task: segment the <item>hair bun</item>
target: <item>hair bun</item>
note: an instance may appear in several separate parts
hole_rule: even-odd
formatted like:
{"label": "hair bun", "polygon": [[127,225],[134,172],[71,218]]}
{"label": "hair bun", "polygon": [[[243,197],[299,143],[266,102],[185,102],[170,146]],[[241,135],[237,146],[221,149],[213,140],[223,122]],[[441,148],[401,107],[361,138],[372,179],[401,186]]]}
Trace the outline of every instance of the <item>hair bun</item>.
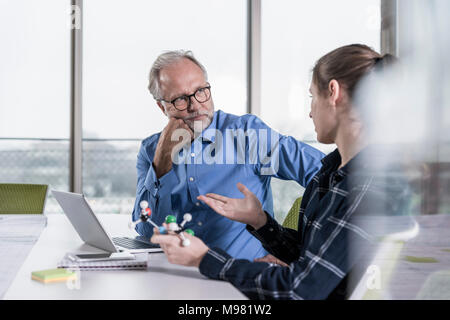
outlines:
{"label": "hair bun", "polygon": [[394,55],[390,54],[384,54],[384,55],[380,57],[377,57],[373,60],[375,61],[374,66],[374,68],[381,69],[394,63],[398,60]]}
{"label": "hair bun", "polygon": [[384,56],[380,57],[376,57],[374,58],[375,64],[374,62],[375,65],[379,63],[379,62],[383,60]]}

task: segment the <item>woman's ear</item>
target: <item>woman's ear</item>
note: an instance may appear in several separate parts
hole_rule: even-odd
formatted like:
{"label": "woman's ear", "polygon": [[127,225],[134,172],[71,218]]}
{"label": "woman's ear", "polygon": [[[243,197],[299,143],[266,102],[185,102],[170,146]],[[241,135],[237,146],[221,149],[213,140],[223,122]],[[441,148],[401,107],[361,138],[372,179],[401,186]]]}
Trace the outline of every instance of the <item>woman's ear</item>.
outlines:
{"label": "woman's ear", "polygon": [[340,97],[341,93],[341,88],[338,81],[333,79],[329,83],[329,97],[331,101],[332,105],[336,105]]}

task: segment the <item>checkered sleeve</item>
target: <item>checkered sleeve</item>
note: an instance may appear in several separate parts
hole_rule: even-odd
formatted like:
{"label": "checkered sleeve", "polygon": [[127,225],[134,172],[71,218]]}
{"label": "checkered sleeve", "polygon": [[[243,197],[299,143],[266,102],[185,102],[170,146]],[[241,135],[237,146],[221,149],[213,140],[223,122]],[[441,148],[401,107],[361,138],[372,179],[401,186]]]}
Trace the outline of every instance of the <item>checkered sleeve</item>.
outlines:
{"label": "checkered sleeve", "polygon": [[247,230],[260,241],[266,250],[279,259],[287,263],[293,262],[299,258],[301,246],[300,245],[300,235],[298,231],[282,227],[276,220],[266,213],[267,218],[267,222],[264,226],[257,230],[247,224]]}

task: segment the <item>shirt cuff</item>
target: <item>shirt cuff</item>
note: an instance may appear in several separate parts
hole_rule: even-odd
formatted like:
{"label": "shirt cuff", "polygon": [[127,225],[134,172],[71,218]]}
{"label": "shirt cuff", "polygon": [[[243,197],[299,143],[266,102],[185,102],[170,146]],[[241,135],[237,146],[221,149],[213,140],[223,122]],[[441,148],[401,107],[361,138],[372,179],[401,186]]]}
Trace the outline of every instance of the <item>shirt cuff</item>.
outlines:
{"label": "shirt cuff", "polygon": [[147,173],[146,179],[145,180],[144,185],[149,192],[153,197],[157,197],[159,190],[172,178],[173,174],[173,169],[172,169],[168,172],[158,179],[152,163],[150,163],[150,167]]}
{"label": "shirt cuff", "polygon": [[280,227],[279,223],[271,216],[265,211],[264,211],[266,215],[267,219],[267,221],[265,225],[260,228],[256,230],[251,226],[249,225],[246,226],[246,229],[261,242],[264,244],[273,243],[277,238],[278,231]]}
{"label": "shirt cuff", "polygon": [[207,253],[203,258],[199,266],[200,273],[210,278],[215,279],[225,280],[225,273],[229,268],[234,260],[232,257],[223,250],[216,247],[212,249],[209,249]]}

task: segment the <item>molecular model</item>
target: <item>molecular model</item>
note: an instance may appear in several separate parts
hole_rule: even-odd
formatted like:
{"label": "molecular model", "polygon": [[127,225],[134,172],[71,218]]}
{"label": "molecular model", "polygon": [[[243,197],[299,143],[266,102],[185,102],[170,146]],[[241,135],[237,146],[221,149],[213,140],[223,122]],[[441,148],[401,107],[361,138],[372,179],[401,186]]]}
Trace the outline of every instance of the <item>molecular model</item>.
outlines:
{"label": "molecular model", "polygon": [[185,229],[184,225],[192,220],[192,215],[188,213],[184,214],[182,223],[179,226],[176,221],[176,217],[174,215],[170,215],[166,216],[165,223],[167,224],[168,230],[163,226],[157,226],[150,218],[151,214],[151,210],[148,206],[148,202],[144,200],[140,202],[141,211],[140,218],[133,222],[133,221],[129,223],[129,228],[134,229],[136,225],[142,222],[148,222],[158,229],[161,234],[168,234],[168,231],[171,231],[179,235],[182,241],[183,246],[190,246],[190,240],[185,237],[183,231],[193,236],[194,236],[194,231],[191,229]]}

